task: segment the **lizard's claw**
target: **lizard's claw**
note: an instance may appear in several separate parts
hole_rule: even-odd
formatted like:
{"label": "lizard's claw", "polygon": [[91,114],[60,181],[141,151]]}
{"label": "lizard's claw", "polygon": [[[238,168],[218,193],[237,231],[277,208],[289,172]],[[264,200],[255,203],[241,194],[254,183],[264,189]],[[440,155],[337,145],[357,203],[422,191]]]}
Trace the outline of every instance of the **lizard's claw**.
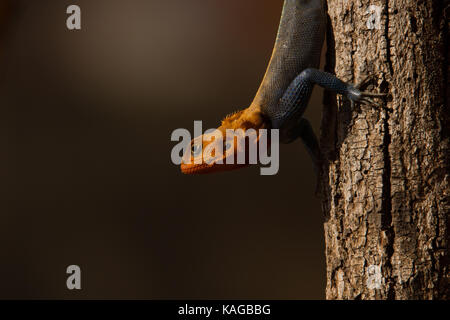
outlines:
{"label": "lizard's claw", "polygon": [[348,95],[347,96],[350,101],[351,101],[352,107],[353,108],[355,103],[370,105],[374,105],[380,107],[381,107],[381,104],[375,101],[374,98],[383,98],[387,96],[386,94],[378,93],[363,92],[353,86],[350,86]]}
{"label": "lizard's claw", "polygon": [[377,102],[373,99],[376,98],[383,98],[387,96],[387,94],[381,93],[375,93],[365,92],[361,92],[361,94],[360,99],[356,102],[360,102],[361,104],[372,105],[379,107],[382,107],[382,104],[379,102]]}
{"label": "lizard's claw", "polygon": [[360,103],[364,104],[380,106],[380,104],[375,102],[373,99],[367,96],[363,96],[359,101]]}
{"label": "lizard's claw", "polygon": [[378,107],[382,107],[382,104],[375,101],[374,98],[383,98],[388,95],[384,93],[373,93],[364,91],[360,91],[361,88],[366,86],[372,79],[372,76],[367,76],[363,81],[358,84],[354,85],[349,85],[349,90],[348,97],[351,102],[351,108],[354,109],[355,103],[358,103],[368,105],[373,105]]}
{"label": "lizard's claw", "polygon": [[374,77],[370,76],[366,76],[363,81],[361,81],[358,85],[357,83],[354,87],[357,89],[361,89],[359,88],[366,86],[370,81]]}
{"label": "lizard's claw", "polygon": [[363,92],[363,95],[367,97],[385,97],[388,95],[385,93],[375,93],[367,92]]}

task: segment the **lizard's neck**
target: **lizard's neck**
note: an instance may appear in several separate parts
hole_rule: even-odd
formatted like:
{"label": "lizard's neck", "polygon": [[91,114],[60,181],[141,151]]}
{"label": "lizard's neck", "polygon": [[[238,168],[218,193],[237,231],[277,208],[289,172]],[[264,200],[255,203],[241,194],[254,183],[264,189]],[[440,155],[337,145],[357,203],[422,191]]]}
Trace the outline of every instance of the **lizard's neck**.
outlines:
{"label": "lizard's neck", "polygon": [[261,129],[270,128],[271,124],[270,120],[262,111],[261,106],[253,103],[247,108],[224,119],[220,128],[218,128],[224,131],[228,129],[243,129],[244,131],[248,129],[253,129],[257,130]]}

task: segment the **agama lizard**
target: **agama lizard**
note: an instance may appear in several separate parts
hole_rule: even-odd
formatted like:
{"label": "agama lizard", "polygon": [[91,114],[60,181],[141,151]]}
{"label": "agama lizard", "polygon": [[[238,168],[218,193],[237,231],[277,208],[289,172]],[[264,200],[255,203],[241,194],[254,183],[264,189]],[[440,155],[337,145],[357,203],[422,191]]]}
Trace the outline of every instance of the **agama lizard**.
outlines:
{"label": "agama lizard", "polygon": [[[359,90],[360,86],[344,82],[331,74],[318,70],[326,29],[326,18],[323,0],[285,0],[278,33],[270,62],[260,87],[253,101],[249,107],[226,117],[218,129],[224,137],[227,129],[240,129],[247,130],[251,128],[256,130],[265,129],[279,129],[280,143],[289,143],[300,137],[312,158],[316,174],[320,163],[320,150],[318,141],[309,121],[302,116],[309,101],[315,83],[324,88],[345,96],[352,102],[352,106],[356,103],[375,104],[372,98],[384,96],[384,94],[363,92]],[[189,154],[185,155],[181,168],[182,172],[188,174],[198,174],[237,169],[246,166],[241,164],[222,164],[193,161],[202,155],[209,143],[217,143],[217,141],[207,142],[203,135],[192,140],[190,145]],[[224,151],[223,158],[227,157],[229,152],[236,152],[236,149],[225,147],[225,139],[218,142],[224,144]]]}

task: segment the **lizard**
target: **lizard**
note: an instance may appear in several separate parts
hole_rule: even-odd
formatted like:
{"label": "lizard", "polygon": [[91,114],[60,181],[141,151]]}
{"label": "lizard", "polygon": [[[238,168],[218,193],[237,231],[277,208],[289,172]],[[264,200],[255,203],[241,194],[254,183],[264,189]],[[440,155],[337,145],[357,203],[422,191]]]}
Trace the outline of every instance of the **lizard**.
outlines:
{"label": "lizard", "polygon": [[[248,108],[233,113],[224,118],[216,131],[222,135],[222,141],[210,138],[214,133],[207,133],[192,140],[183,157],[181,165],[181,171],[186,174],[202,174],[239,169],[249,164],[230,164],[204,161],[204,152],[214,144],[223,144],[223,155],[218,156],[224,159],[238,152],[236,144],[228,147],[225,136],[228,129],[241,129],[245,131],[251,129],[258,131],[262,129],[279,129],[279,143],[290,143],[300,138],[305,146],[313,162],[313,167],[317,177],[321,159],[320,147],[316,136],[309,121],[303,116],[309,101],[314,85],[318,85],[326,89],[344,96],[350,100],[352,107],[357,103],[377,105],[373,98],[380,98],[386,94],[360,91],[361,86],[366,82],[367,78],[358,85],[342,81],[332,74],[318,70],[322,48],[326,32],[326,17],[324,0],[284,0],[282,14],[274,47],[269,63],[262,81],[254,99]],[[253,143],[259,142],[257,138]]]}

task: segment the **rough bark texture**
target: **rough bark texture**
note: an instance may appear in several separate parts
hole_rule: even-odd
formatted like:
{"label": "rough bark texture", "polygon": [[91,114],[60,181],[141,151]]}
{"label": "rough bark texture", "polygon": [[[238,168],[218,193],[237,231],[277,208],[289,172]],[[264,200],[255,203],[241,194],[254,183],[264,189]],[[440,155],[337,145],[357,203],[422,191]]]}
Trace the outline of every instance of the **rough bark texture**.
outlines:
{"label": "rough bark texture", "polygon": [[[328,0],[329,30],[328,41],[327,68],[344,80],[357,83],[370,73],[376,77],[366,90],[388,92],[390,96],[383,102],[384,108],[362,106],[352,111],[347,101],[333,95],[326,95],[321,140],[325,159],[322,176],[324,190],[323,209],[326,217],[325,228],[327,272],[327,299],[449,299],[449,250],[448,245],[449,179],[449,147],[447,31],[446,9],[448,2],[435,0]],[[371,14],[366,12],[371,4],[381,8],[381,29],[370,29],[367,24]]]}

